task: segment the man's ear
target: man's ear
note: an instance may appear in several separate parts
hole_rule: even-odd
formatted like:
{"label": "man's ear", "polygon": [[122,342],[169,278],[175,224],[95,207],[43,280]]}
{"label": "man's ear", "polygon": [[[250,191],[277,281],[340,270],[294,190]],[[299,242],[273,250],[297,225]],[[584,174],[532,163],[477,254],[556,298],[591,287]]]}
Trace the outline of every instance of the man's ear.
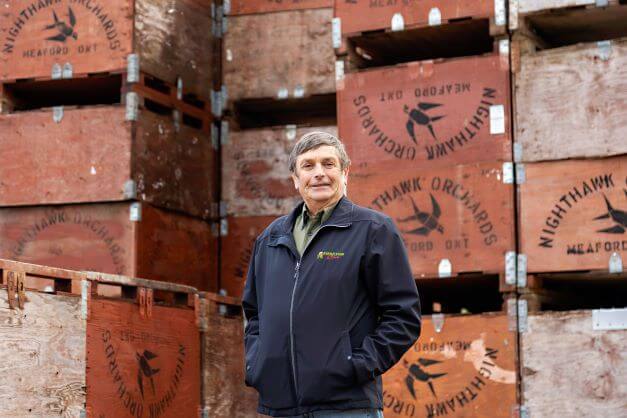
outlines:
{"label": "man's ear", "polygon": [[291,176],[294,183],[294,186],[297,191],[298,189],[299,183],[298,178],[296,174],[292,173],[292,175]]}

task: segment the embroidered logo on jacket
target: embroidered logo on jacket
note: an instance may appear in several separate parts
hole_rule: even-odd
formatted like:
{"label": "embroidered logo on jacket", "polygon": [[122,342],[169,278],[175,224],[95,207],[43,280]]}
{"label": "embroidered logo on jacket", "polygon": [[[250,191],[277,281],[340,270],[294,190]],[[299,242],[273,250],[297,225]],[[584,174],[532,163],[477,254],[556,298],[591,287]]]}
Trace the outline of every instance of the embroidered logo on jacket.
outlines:
{"label": "embroidered logo on jacket", "polygon": [[322,251],[320,251],[317,256],[317,260],[322,261],[338,260],[342,258],[345,255],[344,252]]}

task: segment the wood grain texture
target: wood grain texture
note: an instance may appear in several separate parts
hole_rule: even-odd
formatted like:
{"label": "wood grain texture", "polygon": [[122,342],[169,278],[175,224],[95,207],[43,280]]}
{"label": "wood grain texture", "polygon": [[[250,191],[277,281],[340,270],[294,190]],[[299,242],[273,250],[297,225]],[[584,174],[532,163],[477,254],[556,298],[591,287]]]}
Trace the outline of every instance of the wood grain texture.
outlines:
{"label": "wood grain texture", "polygon": [[[627,157],[622,156],[607,159],[562,161],[525,164],[526,181],[518,186],[519,204],[519,240],[521,253],[527,254],[527,272],[544,272],[586,270],[607,271],[610,257],[615,251],[624,261],[627,254],[627,240],[625,236],[625,210],[627,206]],[[608,216],[611,205],[613,217]]]}
{"label": "wood grain texture", "polygon": [[405,243],[413,273],[416,278],[429,278],[438,277],[440,260],[447,259],[451,262],[452,274],[467,272],[504,273],[506,252],[514,250],[514,192],[512,184],[503,184],[502,165],[497,163],[470,164],[435,169],[387,164],[362,164],[351,171],[348,184],[348,197],[356,203],[382,212],[390,216],[397,226]]}
{"label": "wood grain texture", "polygon": [[188,90],[204,98],[208,98],[212,87],[213,61],[211,2],[199,0],[135,0],[135,37],[136,47],[140,55],[140,62],[143,70],[176,86],[178,76],[182,78],[184,90]]}
{"label": "wood grain texture", "polygon": [[229,101],[256,98],[276,98],[280,89],[287,89],[289,97],[298,97],[294,92],[299,89],[303,89],[302,96],[335,93],[335,58],[332,46],[332,31],[331,24],[333,13],[331,8],[310,10],[299,10],[265,14],[237,16],[228,19],[229,28],[224,40],[223,79],[228,91]]}
{"label": "wood grain texture", "polygon": [[5,360],[0,368],[0,417],[50,417],[79,418],[80,412],[85,406],[85,370],[86,366],[85,353],[85,323],[80,317],[80,298],[76,297],[46,294],[26,291],[27,299],[24,310],[9,310],[6,291],[0,291],[0,351]]}
{"label": "wood grain texture", "polygon": [[579,6],[595,5],[595,0],[518,0],[518,9],[519,13],[527,13],[543,11],[547,11],[553,9],[560,9]]}
{"label": "wood grain texture", "polygon": [[270,216],[252,216],[250,217],[228,217],[228,234],[221,241],[221,260],[222,262],[220,271],[221,283],[221,288],[226,290],[228,295],[241,298],[247,275],[249,263],[251,258],[255,240],[272,221],[277,218]]}
{"label": "wood grain texture", "polygon": [[300,195],[295,191],[288,164],[289,155],[297,140],[308,132],[322,131],[337,135],[337,129],[333,125],[308,128],[298,128],[295,132],[282,128],[233,131],[229,135],[229,143],[223,146],[222,151],[223,155],[222,198],[227,204],[227,214],[235,216],[277,216],[289,213],[301,199]]}
{"label": "wood grain texture", "polygon": [[419,340],[404,356],[399,363],[383,375],[383,400],[385,418],[446,416],[451,417],[510,417],[516,402],[517,375],[516,370],[516,333],[508,330],[508,316],[499,313],[478,315],[454,316],[445,315],[442,330],[437,333],[430,317],[423,318],[423,329]]}
{"label": "wood grain texture", "polygon": [[[133,0],[125,0],[80,2],[67,0],[34,2],[30,0],[2,0],[0,4],[1,15],[0,24],[0,32],[2,36],[0,42],[0,81],[28,78],[49,78],[54,64],[70,63],[74,74],[83,74],[101,72],[118,72],[126,70],[126,58],[133,50]],[[58,28],[47,28],[55,23],[54,13],[60,21],[71,27],[70,8],[75,18],[75,23],[72,34],[66,38],[48,39],[62,35]]]}
{"label": "wood grain texture", "polygon": [[275,12],[302,9],[325,8],[333,8],[334,0],[231,0],[230,10],[229,15],[236,15]]}
{"label": "wood grain texture", "polygon": [[87,406],[95,417],[121,417],[125,416],[144,417],[196,417],[201,404],[200,375],[201,362],[200,355],[200,337],[193,310],[160,306],[153,306],[151,318],[141,317],[139,307],[134,303],[92,298],[87,323]]}
{"label": "wood grain texture", "polygon": [[559,416],[598,417],[602,416],[615,417],[624,416],[627,406],[627,337],[625,330],[611,331],[596,331],[592,329],[592,311],[571,311],[567,312],[546,312],[528,315],[528,330],[521,334],[521,349],[522,393],[523,401],[534,417],[544,418]]}
{"label": "wood grain texture", "polygon": [[514,75],[516,116],[515,123],[516,140],[522,148],[522,161],[531,162],[583,157],[585,158],[627,154],[627,59],[627,39],[612,41],[610,57],[604,61],[596,44],[583,44],[520,55],[520,70]]}
{"label": "wood grain texture", "polygon": [[207,306],[208,329],[203,335],[203,369],[202,373],[204,385],[203,401],[210,417],[221,418],[245,418],[256,417],[258,396],[254,389],[244,386],[244,368],[243,321],[242,316],[230,317],[219,315],[218,304],[209,300]]}
{"label": "wood grain texture", "polygon": [[[347,74],[338,87],[338,125],[340,138],[344,140],[353,163],[384,161],[394,161],[398,164],[427,167],[479,162],[484,161],[512,161],[509,68],[508,60],[498,55],[491,55],[436,61],[423,61]],[[490,108],[499,105],[503,107],[503,132],[491,134]]]}
{"label": "wood grain texture", "polygon": [[439,1],[435,0],[417,1],[411,1],[361,0],[353,1],[339,1],[335,3],[335,15],[342,19],[342,34],[346,35],[375,30],[390,29],[393,16],[398,13],[402,15],[405,28],[429,26],[429,14],[431,9],[436,8],[440,11],[442,21],[465,18],[483,18],[494,17],[494,0],[451,0]]}

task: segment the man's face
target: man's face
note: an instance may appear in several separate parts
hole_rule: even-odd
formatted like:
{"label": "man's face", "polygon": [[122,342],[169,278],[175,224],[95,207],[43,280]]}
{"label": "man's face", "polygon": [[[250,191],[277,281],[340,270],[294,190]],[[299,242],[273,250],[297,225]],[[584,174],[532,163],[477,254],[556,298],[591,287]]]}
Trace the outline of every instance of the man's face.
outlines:
{"label": "man's face", "polygon": [[317,210],[341,198],[345,190],[345,184],[348,173],[348,169],[342,170],[339,158],[334,147],[326,145],[308,151],[298,156],[296,161],[295,172],[292,176],[295,185],[303,199],[311,210]]}

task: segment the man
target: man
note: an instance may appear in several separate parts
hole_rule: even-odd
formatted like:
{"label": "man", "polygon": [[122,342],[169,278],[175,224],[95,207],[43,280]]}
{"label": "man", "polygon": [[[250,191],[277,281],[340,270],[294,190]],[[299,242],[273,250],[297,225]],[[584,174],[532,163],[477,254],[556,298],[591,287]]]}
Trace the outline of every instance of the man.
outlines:
{"label": "man", "polygon": [[303,136],[295,146],[288,160],[294,184],[304,201],[289,214],[274,221],[256,240],[243,297],[243,307],[248,321],[245,332],[246,364],[246,384],[255,387],[260,394],[258,412],[272,416],[330,418],[334,417],[351,418],[382,417],[382,384],[380,375],[395,364],[420,334],[420,306],[416,286],[411,274],[406,252],[398,232],[390,218],[377,212],[352,204],[345,195],[350,162],[341,142],[329,133],[313,132]]}

